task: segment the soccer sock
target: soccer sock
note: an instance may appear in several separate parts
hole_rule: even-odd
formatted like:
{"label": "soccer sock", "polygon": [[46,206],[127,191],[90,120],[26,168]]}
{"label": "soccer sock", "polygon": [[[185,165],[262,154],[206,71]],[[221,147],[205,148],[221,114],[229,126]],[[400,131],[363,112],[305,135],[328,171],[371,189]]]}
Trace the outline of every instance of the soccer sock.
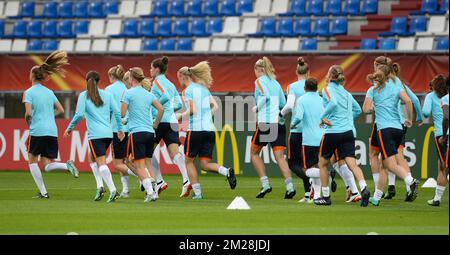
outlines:
{"label": "soccer sock", "polygon": [[147,178],[142,181],[142,185],[143,185],[148,195],[154,193],[155,191],[153,189],[152,182],[150,178]]}
{"label": "soccer sock", "polygon": [[67,171],[68,169],[66,163],[54,162],[50,163],[45,166],[45,171],[48,172],[55,170],[62,170]]}
{"label": "soccer sock", "polygon": [[286,190],[288,191],[292,191],[294,190],[294,186],[292,180],[292,179],[293,178],[289,177],[285,179]]}
{"label": "soccer sock", "polygon": [[[164,182],[164,180],[161,174],[160,167],[160,163],[158,159],[154,156],[152,157],[151,163],[153,167],[157,183]],[[147,171],[148,173],[148,170]]]}
{"label": "soccer sock", "polygon": [[320,178],[320,170],[317,168],[310,168],[306,170],[306,175],[311,178]]}
{"label": "soccer sock", "polygon": [[174,157],[173,161],[178,167],[183,179],[183,183],[189,182],[189,179],[186,166],[185,163],[185,158],[184,154],[180,153]]}
{"label": "soccer sock", "polygon": [[407,186],[409,187],[412,183],[414,180],[411,175],[410,172],[405,178],[404,180]]}
{"label": "soccer sock", "polygon": [[332,167],[341,175],[339,164],[338,162],[337,162],[333,164]]}
{"label": "soccer sock", "polygon": [[123,193],[128,193],[129,191],[128,182],[129,184],[129,176],[121,176],[122,190]]}
{"label": "soccer sock", "polygon": [[312,182],[313,192],[314,190],[314,195],[313,199],[317,199],[320,198],[321,190],[321,183],[320,178],[311,178]]}
{"label": "soccer sock", "polygon": [[324,197],[330,197],[330,195],[329,191],[330,191],[329,187],[322,187],[323,198]]}
{"label": "soccer sock", "polygon": [[388,185],[391,186],[395,186],[396,176],[394,173],[390,172],[388,172]]}
{"label": "soccer sock", "polygon": [[131,175],[135,177],[138,177],[134,172],[129,169],[127,171],[128,175]]}
{"label": "soccer sock", "polygon": [[39,167],[37,163],[32,163],[34,164],[29,164],[29,166],[30,172],[41,194],[43,195],[47,194],[47,191],[44,184],[42,174]]}
{"label": "soccer sock", "polygon": [[111,193],[116,192],[116,188],[113,181],[111,173],[107,165],[103,165],[99,167],[99,171],[101,176],[102,176],[103,181],[105,181],[106,185],[107,185],[110,192]]}
{"label": "soccer sock", "polygon": [[354,176],[354,175],[350,170],[346,164],[340,166],[340,170],[345,183],[346,183],[346,187],[347,185],[351,190],[352,194],[355,194],[359,192],[357,186],[356,187],[356,182]]}
{"label": "soccer sock", "polygon": [[102,188],[103,186],[103,181],[97,165],[96,163],[90,163],[90,166],[96,181],[97,189]]}
{"label": "soccer sock", "polygon": [[[410,185],[406,185],[406,189],[408,193],[411,191]],[[411,173],[408,173],[408,177],[409,175],[412,179]],[[394,177],[395,179],[395,174]]]}
{"label": "soccer sock", "polygon": [[360,190],[363,191],[367,186],[366,181],[364,180],[360,180],[359,182]]}
{"label": "soccer sock", "polygon": [[262,185],[262,187],[267,187],[269,184],[269,180],[267,176],[264,176],[260,178],[260,181]]}
{"label": "soccer sock", "polygon": [[383,191],[382,191],[377,188],[375,191],[374,195],[374,199],[378,201],[381,200],[381,199],[383,195]]}
{"label": "soccer sock", "polygon": [[228,177],[229,171],[229,169],[222,166],[220,166],[218,171],[220,175],[227,177]]}
{"label": "soccer sock", "polygon": [[197,184],[192,184],[192,187],[195,195],[198,196],[202,194],[201,190],[200,183],[195,183]]}
{"label": "soccer sock", "polygon": [[435,196],[433,200],[436,201],[441,201],[443,195],[445,191],[446,187],[444,186],[437,185],[435,193]]}
{"label": "soccer sock", "polygon": [[374,173],[372,174],[373,176],[375,187],[376,188],[378,187],[379,179],[380,174],[378,173]]}

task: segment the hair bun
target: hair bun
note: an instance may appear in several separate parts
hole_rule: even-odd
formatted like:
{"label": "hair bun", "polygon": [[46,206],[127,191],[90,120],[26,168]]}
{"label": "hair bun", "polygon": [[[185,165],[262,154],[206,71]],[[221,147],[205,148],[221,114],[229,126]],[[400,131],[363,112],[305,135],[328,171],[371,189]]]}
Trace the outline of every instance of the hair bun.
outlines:
{"label": "hair bun", "polygon": [[302,58],[304,57],[299,57],[298,60],[298,64],[299,66],[303,66],[305,63],[304,59]]}
{"label": "hair bun", "polygon": [[169,61],[168,57],[164,56],[163,56],[161,60],[164,65],[167,65]]}

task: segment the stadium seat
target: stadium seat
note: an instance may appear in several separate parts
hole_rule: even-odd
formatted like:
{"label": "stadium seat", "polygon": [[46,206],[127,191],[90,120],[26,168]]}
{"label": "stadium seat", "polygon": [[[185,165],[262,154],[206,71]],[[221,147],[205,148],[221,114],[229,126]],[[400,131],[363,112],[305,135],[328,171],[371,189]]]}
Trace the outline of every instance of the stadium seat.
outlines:
{"label": "stadium seat", "polygon": [[293,52],[298,51],[300,42],[301,41],[297,38],[285,38],[282,47],[282,51],[285,52]]}
{"label": "stadium seat", "polygon": [[43,8],[42,17],[45,18],[53,19],[58,17],[58,3],[56,2],[48,2],[44,4]]}
{"label": "stadium seat", "polygon": [[122,17],[127,17],[131,16],[135,14],[135,7],[136,9],[136,15],[148,15],[150,14],[151,6],[151,2],[147,1],[138,1],[137,3],[138,7],[136,7],[136,2],[133,0],[123,0],[125,1],[121,1],[118,15]]}
{"label": "stadium seat", "polygon": [[57,27],[58,36],[64,38],[70,38],[75,36],[73,32],[73,22],[70,20],[63,20],[58,23],[58,29]]}
{"label": "stadium seat", "polygon": [[[151,16],[163,17],[168,16],[167,4],[168,4],[167,0],[156,0],[153,5],[153,9],[151,13]],[[145,45],[144,46],[145,48]]]}
{"label": "stadium seat", "polygon": [[382,50],[395,50],[396,48],[396,42],[395,38],[381,38],[379,41],[379,49]]}
{"label": "stadium seat", "polygon": [[307,9],[307,13],[311,15],[320,16],[326,15],[325,14],[323,10],[323,0],[309,0],[308,6]]}
{"label": "stadium seat", "polygon": [[60,41],[58,49],[61,50],[63,50],[69,52],[73,52],[75,48],[75,40],[73,39],[64,39]]}
{"label": "stadium seat", "polygon": [[281,38],[267,38],[264,45],[263,51],[268,52],[279,52],[281,49]]}
{"label": "stadium seat", "polygon": [[104,13],[105,15],[118,14],[119,12],[119,2],[116,0],[110,0],[105,2]]}
{"label": "stadium seat", "polygon": [[154,29],[154,19],[142,19],[140,23],[140,35],[146,37],[153,37],[155,36]]}
{"label": "stadium seat", "polygon": [[377,14],[378,12],[378,0],[363,0],[363,3],[361,13],[362,15],[373,14]]}
{"label": "stadium seat", "polygon": [[220,11],[220,14],[224,16],[235,16],[236,14],[236,4],[235,0],[223,0],[222,3]]}
{"label": "stadium seat", "polygon": [[449,0],[442,0],[440,8],[440,13],[444,14],[449,12]]}
{"label": "stadium seat", "polygon": [[208,52],[210,48],[210,38],[199,38],[195,40],[193,51],[198,52]]}
{"label": "stadium seat", "polygon": [[277,0],[275,5],[274,3],[272,6],[271,13],[278,14],[280,14],[288,12],[289,4],[290,0]]}
{"label": "stadium seat", "polygon": [[294,34],[298,36],[304,36],[309,37],[317,35],[311,31],[311,19],[309,18],[301,18],[303,19],[298,19],[296,23]]}
{"label": "stadium seat", "polygon": [[73,16],[73,2],[64,2],[64,1],[58,4],[60,5],[58,6],[59,10],[59,17],[62,18],[72,18]]}
{"label": "stadium seat", "polygon": [[266,36],[270,37],[272,36],[276,36],[276,23],[275,18],[266,18],[261,21],[261,26],[260,31],[254,34],[249,35],[251,36]]}
{"label": "stadium seat", "polygon": [[413,16],[410,21],[410,27],[409,31],[410,33],[425,32],[427,29],[427,20],[426,16]]}
{"label": "stadium seat", "polygon": [[34,39],[29,41],[28,40],[27,51],[41,51],[42,49],[42,42],[43,41]]}
{"label": "stadium seat", "polygon": [[222,31],[222,19],[220,18],[211,18],[208,23],[207,33],[210,34],[221,33]]}
{"label": "stadium seat", "polygon": [[92,46],[91,51],[94,52],[106,52],[108,47],[108,39],[94,39],[92,43]]}
{"label": "stadium seat", "polygon": [[94,1],[96,2],[91,2],[89,5],[89,17],[94,18],[103,18],[105,17],[104,10],[104,5],[102,1]]}
{"label": "stadium seat", "polygon": [[265,39],[259,38],[250,38],[248,41],[246,51],[253,52],[261,52],[263,48],[264,40]]}
{"label": "stadium seat", "polygon": [[[223,28],[222,34],[236,34],[240,32],[240,21],[239,17],[227,17],[226,16],[225,21]],[[257,22],[254,28],[255,29],[257,29]],[[255,18],[253,19],[257,20],[259,19]],[[245,24],[245,20],[244,18],[244,22]]]}
{"label": "stadium seat", "polygon": [[5,6],[5,2],[1,1],[0,4],[0,16],[3,17],[4,8]]}
{"label": "stadium seat", "polygon": [[43,25],[42,34],[43,37],[46,38],[53,38],[57,37],[57,22],[53,20],[49,20],[51,21],[45,21]]}
{"label": "stadium seat", "polygon": [[240,17],[243,13],[249,13],[253,11],[253,0],[239,0],[238,2],[237,9],[237,13]]}
{"label": "stadium seat", "polygon": [[5,32],[5,24],[4,20],[0,20],[0,38],[4,36]]}
{"label": "stadium seat", "polygon": [[377,41],[376,39],[364,38],[366,39],[362,39],[360,45],[360,49],[367,50],[375,50],[377,47]]}
{"label": "stadium seat", "polygon": [[[242,34],[253,34],[258,32],[258,28],[259,18],[255,17],[245,17],[242,24],[242,28],[240,32]],[[237,29],[239,29],[239,22],[238,21],[236,28]],[[239,30],[238,31],[235,33],[239,33]]]}
{"label": "stadium seat", "polygon": [[208,36],[208,33],[206,33],[206,23],[204,18],[196,18],[192,20],[191,29],[191,35],[201,37]]}
{"label": "stadium seat", "polygon": [[287,13],[279,15],[282,16],[302,16],[306,15],[306,0],[292,0],[291,2],[290,9]]}
{"label": "stadium seat", "polygon": [[317,50],[317,39],[313,38],[307,38],[303,40],[301,46],[301,50]]}
{"label": "stadium seat", "polygon": [[447,22],[445,16],[431,16],[429,22],[427,31],[423,33],[418,33],[421,34],[425,34],[442,33],[445,31],[445,27]]}
{"label": "stadium seat", "polygon": [[90,21],[89,28],[89,32],[88,34],[92,36],[102,36],[104,35],[105,25],[105,20],[101,19],[94,19]]}
{"label": "stadium seat", "polygon": [[216,52],[226,52],[228,47],[228,39],[226,38],[213,38],[212,41],[211,47],[211,51]]}
{"label": "stadium seat", "polygon": [[400,38],[397,46],[397,50],[404,51],[411,51],[415,49],[415,37],[404,37]]}
{"label": "stadium seat", "polygon": [[294,36],[294,23],[292,18],[286,17],[284,18],[280,18],[278,21],[279,24],[278,29],[278,33],[276,33],[280,36],[289,37]]}
{"label": "stadium seat", "polygon": [[139,52],[141,51],[142,41],[141,39],[128,39],[125,47],[125,51],[128,52]]}
{"label": "stadium seat", "polygon": [[89,3],[86,1],[78,1],[80,2],[76,2],[74,8],[74,16],[77,18],[87,18],[88,16],[88,7]]}
{"label": "stadium seat", "polygon": [[146,51],[157,51],[158,49],[158,40],[156,39],[146,39],[145,41],[144,39],[143,50]]}
{"label": "stadium seat", "polygon": [[165,39],[161,40],[160,47],[160,51],[174,51],[175,49],[175,39],[171,38],[169,39]]}
{"label": "stadium seat", "polygon": [[[219,10],[218,12],[219,6],[219,0],[209,0],[204,2],[204,15],[209,16],[218,16],[219,14]],[[195,49],[195,46],[194,47]]]}
{"label": "stadium seat", "polygon": [[10,52],[11,50],[12,44],[12,40],[0,40],[0,52]]}
{"label": "stadium seat", "polygon": [[271,12],[271,8],[272,2],[271,0],[256,0],[255,5],[253,12],[255,13],[262,14],[268,14]]}
{"label": "stadium seat", "polygon": [[337,18],[333,19],[331,27],[331,34],[334,35],[345,35],[347,34],[348,26],[348,22],[347,18],[343,17],[339,18]]}
{"label": "stadium seat", "polygon": [[315,24],[314,32],[319,36],[323,36],[326,37],[331,36],[329,29],[329,19],[327,18],[319,18],[321,19],[316,19]]}
{"label": "stadium seat", "polygon": [[27,48],[27,40],[19,39],[15,39],[13,42],[11,50],[13,52],[25,52]]}
{"label": "stadium seat", "polygon": [[108,51],[113,52],[117,52],[122,53],[124,51],[125,43],[125,39],[121,38],[122,39],[113,39],[110,41]]}
{"label": "stadium seat", "polygon": [[42,50],[45,51],[54,51],[58,49],[58,42],[55,40],[46,40],[48,41],[44,41],[42,46]]}
{"label": "stadium seat", "polygon": [[129,19],[131,20],[125,20],[123,28],[123,36],[128,37],[137,37],[139,36],[138,31],[138,21],[134,19]]}
{"label": "stadium seat", "polygon": [[245,50],[246,43],[246,39],[244,38],[232,38],[230,41],[229,47],[229,51],[234,52],[244,52]]}
{"label": "stadium seat", "polygon": [[445,14],[446,12],[446,10],[441,8],[440,10],[438,0],[423,0],[422,3],[421,10],[412,12],[411,14],[413,15],[434,14]]}
{"label": "stadium seat", "polygon": [[7,1],[5,4],[5,8],[4,13],[3,15],[7,17],[16,17],[19,15],[20,7],[20,2],[18,1]]}
{"label": "stadium seat", "polygon": [[180,38],[177,43],[176,48],[177,51],[192,51],[193,45],[192,38]]}
{"label": "stadium seat", "polygon": [[173,33],[176,36],[190,36],[189,31],[189,23],[187,18],[179,18],[177,19],[176,19],[174,24]]}
{"label": "stadium seat", "polygon": [[189,16],[196,17],[202,16],[202,1],[200,0],[189,0],[188,2],[186,14]]}
{"label": "stadium seat", "polygon": [[122,19],[108,19],[107,21],[105,34],[109,36],[115,37],[116,36],[121,34],[122,30]]}
{"label": "stadium seat", "polygon": [[[148,16],[152,16],[152,7],[154,2],[146,0],[147,1],[137,1],[137,2],[133,8],[133,13],[130,15],[137,15],[146,17]],[[167,8],[164,10],[164,13],[167,13]],[[134,11],[134,7],[136,8],[135,13]],[[167,7],[167,5],[165,6]],[[134,4],[134,1],[133,2]]]}
{"label": "stadium seat", "polygon": [[440,37],[442,38],[438,38],[437,41],[436,50],[449,50],[449,38],[447,37]]}
{"label": "stadium seat", "polygon": [[326,9],[326,14],[331,15],[336,15],[334,16],[342,15],[342,1],[340,0],[328,0],[327,6]]}
{"label": "stadium seat", "polygon": [[170,15],[168,16],[174,16],[178,17],[183,16],[185,15],[184,4],[184,0],[171,0],[170,6],[168,14]]}
{"label": "stadium seat", "polygon": [[345,1],[344,14],[345,14],[353,16],[358,16],[362,15],[360,11],[360,0],[347,0]]}
{"label": "stadium seat", "polygon": [[88,34],[89,30],[89,21],[85,20],[77,20],[75,24],[75,31],[74,31],[76,35]]}
{"label": "stadium seat", "polygon": [[33,38],[40,38],[42,35],[42,23],[41,21],[37,21],[33,20],[28,23],[27,31],[28,37]]}
{"label": "stadium seat", "polygon": [[28,23],[27,21],[19,20],[15,22],[13,26],[12,36],[15,38],[25,38],[27,35],[27,27]]}
{"label": "stadium seat", "polygon": [[407,36],[411,35],[411,34],[407,32],[407,17],[394,17],[392,20],[391,24],[391,28],[390,32],[384,32],[379,34],[379,36],[392,36],[396,35],[403,36]]}
{"label": "stadium seat", "polygon": [[35,2],[33,1],[30,1],[26,2],[22,2],[21,8],[20,17],[34,17],[35,13]]}
{"label": "stadium seat", "polygon": [[170,18],[164,18],[159,20],[157,25],[156,34],[160,36],[172,36],[172,31],[171,29],[172,23]]}
{"label": "stadium seat", "polygon": [[433,50],[434,38],[435,37],[420,37],[417,42],[417,45],[416,50]]}

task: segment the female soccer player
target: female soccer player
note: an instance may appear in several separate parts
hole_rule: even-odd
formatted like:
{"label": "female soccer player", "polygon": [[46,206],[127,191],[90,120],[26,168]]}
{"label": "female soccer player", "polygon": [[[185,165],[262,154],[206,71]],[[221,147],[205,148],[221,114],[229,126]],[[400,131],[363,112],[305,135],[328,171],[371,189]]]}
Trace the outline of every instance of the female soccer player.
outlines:
{"label": "female soccer player", "polygon": [[431,84],[432,92],[428,93],[425,99],[423,109],[423,113],[425,118],[432,116],[435,130],[434,132],[435,136],[435,143],[438,155],[438,172],[436,192],[434,198],[427,203],[432,206],[439,206],[441,202],[442,197],[444,193],[448,182],[445,171],[446,169],[445,162],[445,158],[447,150],[445,144],[438,143],[441,137],[445,136],[442,126],[443,116],[443,111],[441,107],[441,100],[448,92],[448,88],[446,82],[446,78],[442,75],[438,75],[432,79]]}
{"label": "female soccer player", "polygon": [[328,85],[322,92],[325,109],[321,117],[321,126],[328,126],[322,139],[319,154],[319,164],[323,197],[314,201],[316,205],[331,205],[330,194],[328,184],[328,166],[331,156],[336,153],[336,160],[344,159],[347,165],[358,180],[362,195],[361,206],[367,207],[370,194],[361,168],[357,165],[355,157],[355,139],[353,131],[353,126],[354,118],[361,113],[361,109],[359,105],[349,92],[344,89],[345,78],[343,70],[340,66],[335,65],[330,67],[327,76]]}
{"label": "female soccer player", "polygon": [[185,89],[183,93],[187,105],[187,110],[178,117],[185,118],[189,115],[189,127],[187,136],[184,147],[186,158],[186,165],[194,193],[193,199],[202,199],[203,197],[196,167],[194,161],[198,156],[201,169],[211,172],[215,172],[227,178],[231,189],[235,189],[237,182],[233,168],[227,168],[211,162],[216,139],[215,134],[215,127],[213,121],[213,113],[219,109],[217,103],[209,91],[213,81],[211,74],[211,69],[207,61],[199,63],[193,67],[183,67],[178,72],[179,81]]}
{"label": "female soccer player", "polygon": [[[371,113],[370,109],[374,109],[376,116],[376,120],[378,131],[378,137],[382,152],[383,165],[390,171],[394,172],[397,176],[401,177],[410,188],[410,192],[406,195],[412,201],[416,199],[419,182],[411,176],[405,168],[398,164],[395,155],[398,155],[398,149],[402,143],[403,131],[400,114],[398,110],[398,106],[401,100],[407,105],[407,118],[404,123],[408,127],[412,126],[413,107],[411,101],[406,92],[403,86],[396,85],[395,78],[392,74],[392,68],[386,65],[378,65],[375,73],[368,75],[368,81],[374,84],[367,92],[366,104],[363,110],[367,113]],[[382,197],[387,178],[387,171],[381,168],[380,175],[380,179],[377,185],[374,197],[369,200],[373,205],[378,206]]]}
{"label": "female soccer player", "polygon": [[110,145],[113,137],[111,122],[111,116],[113,117],[118,129],[118,136],[119,140],[124,140],[124,135],[123,128],[118,108],[116,106],[111,95],[104,91],[98,89],[98,84],[100,80],[99,74],[95,71],[91,71],[86,74],[87,90],[81,93],[79,96],[75,115],[64,133],[65,137],[69,136],[74,128],[84,116],[86,121],[90,150],[90,157],[96,162],[100,174],[103,180],[107,185],[110,192],[110,196],[107,202],[109,203],[114,202],[119,195],[114,184],[110,171],[106,163],[106,152]]}
{"label": "female soccer player", "polygon": [[[443,144],[447,143],[447,149],[445,161],[446,168],[447,180],[449,180],[449,155],[450,147],[449,149],[450,144],[449,133],[449,94],[448,94],[442,98],[441,101],[442,108],[443,112],[443,120],[442,124],[443,128],[443,132],[444,134],[446,130],[446,136],[442,136],[439,140],[440,144]],[[446,80],[447,88],[449,87],[449,78],[448,76]]]}
{"label": "female soccer player", "polygon": [[276,80],[275,70],[271,62],[266,56],[256,62],[254,69],[256,78],[255,85],[255,96],[257,107],[257,128],[252,140],[251,156],[252,162],[259,177],[262,185],[261,191],[256,198],[263,198],[266,194],[271,192],[272,188],[267,177],[265,165],[260,155],[261,150],[267,145],[271,144],[276,161],[285,179],[286,188],[285,199],[291,199],[295,196],[296,192],[293,184],[290,170],[284,154],[286,143],[286,128],[284,124],[281,124],[284,120],[280,113],[281,109],[283,109],[286,103],[285,97],[280,85]]}
{"label": "female soccer player", "polygon": [[[129,70],[129,81],[133,87],[126,92],[122,100],[121,113],[122,117],[125,117],[128,111],[128,124],[130,135],[127,148],[127,154],[131,153],[137,173],[147,194],[145,200],[147,202],[156,201],[158,197],[157,193],[154,191],[152,182],[153,172],[151,166],[151,160],[154,150],[154,146],[155,128],[157,128],[163,115],[163,107],[153,94],[146,89],[141,84],[145,78],[141,68],[135,67]],[[152,110],[152,106],[156,108],[158,112],[157,118],[153,122]]]}
{"label": "female soccer player", "polygon": [[41,83],[45,81],[53,74],[64,76],[63,66],[68,64],[67,52],[61,51],[56,51],[49,55],[42,65],[33,67],[30,72],[30,80],[33,86],[26,90],[23,96],[23,102],[25,105],[25,118],[29,127],[30,131],[27,148],[28,154],[28,159],[30,172],[40,192],[33,198],[49,198],[38,163],[40,155],[40,160],[46,172],[57,170],[63,170],[68,171],[77,178],[79,174],[77,169],[72,161],[67,161],[66,163],[54,162],[52,161],[58,157],[58,134],[55,120],[55,116],[64,113],[64,109],[53,92]]}
{"label": "female soccer player", "polygon": [[[164,110],[164,114],[160,124],[156,132],[155,144],[159,144],[162,139],[167,147],[170,156],[179,169],[183,179],[182,191],[181,192],[180,197],[188,197],[192,187],[190,183],[186,167],[184,154],[180,152],[179,147],[181,145],[179,137],[179,130],[178,121],[175,113],[183,107],[181,99],[178,92],[172,82],[167,79],[166,74],[169,59],[167,57],[163,57],[154,60],[151,65],[150,73],[153,79],[153,85],[151,91],[160,102],[166,101],[163,104]],[[157,179],[157,191],[160,192],[167,188],[167,184],[162,178],[160,171],[155,171]],[[167,99],[162,99],[164,97]]]}

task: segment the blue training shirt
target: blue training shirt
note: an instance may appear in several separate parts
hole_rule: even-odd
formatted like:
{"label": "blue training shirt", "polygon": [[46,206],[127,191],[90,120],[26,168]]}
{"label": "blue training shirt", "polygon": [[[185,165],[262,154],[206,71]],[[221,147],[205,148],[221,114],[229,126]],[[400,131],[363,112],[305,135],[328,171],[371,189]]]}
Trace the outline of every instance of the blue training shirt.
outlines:
{"label": "blue training shirt", "polygon": [[434,134],[435,132],[435,137],[442,136],[443,134],[443,129],[442,125],[444,114],[443,116],[443,111],[441,107],[441,103],[440,100],[441,100],[434,91],[427,94],[424,103],[422,111],[425,118],[430,118],[430,116],[432,116],[435,129]]}
{"label": "blue training shirt", "polygon": [[146,90],[142,86],[138,85],[130,89],[126,92],[122,102],[128,105],[128,124],[130,133],[145,132],[155,133],[154,126],[153,128],[154,118],[152,113],[153,103],[157,99],[154,94]]}
{"label": "blue training shirt", "polygon": [[[448,94],[442,98],[441,101],[441,107],[443,107],[445,105],[449,106],[449,94]],[[447,135],[449,135],[449,131],[447,128]],[[450,142],[450,139],[447,139],[448,142]]]}
{"label": "blue training shirt", "polygon": [[[396,78],[396,83],[400,86],[404,87],[413,105],[414,110],[416,113],[416,121],[419,122],[423,122],[423,115],[421,106],[420,101],[418,98],[412,91],[409,87],[403,84],[401,80],[397,77]],[[402,109],[404,108],[402,103],[400,100],[398,108],[400,114],[401,122],[402,123],[404,123],[407,117],[405,111]]]}
{"label": "blue training shirt", "polygon": [[212,96],[209,90],[204,86],[193,82],[185,89],[184,94],[187,102],[192,101],[194,105],[196,110],[194,114],[190,116],[189,123],[189,131],[215,131],[215,126],[214,126],[210,100]]}
{"label": "blue training shirt", "polygon": [[325,129],[320,128],[321,118],[324,110],[323,107],[322,97],[316,92],[307,92],[299,98],[296,108],[296,113],[292,120],[293,125],[301,123],[303,124],[303,139],[302,144],[306,146],[320,146],[321,140]]}
{"label": "blue training shirt", "polygon": [[286,99],[283,91],[279,83],[275,80],[270,78],[266,75],[259,77],[255,82],[255,92],[254,94],[256,101],[258,117],[257,123],[279,123],[279,113],[284,107],[286,103]]}
{"label": "blue training shirt", "polygon": [[[286,95],[287,93],[288,97],[290,95],[294,95],[296,99],[295,104],[296,105],[297,105],[299,98],[305,94],[305,89],[304,91],[305,84],[305,80],[300,80],[298,81],[293,83],[288,86]],[[301,123],[300,123],[293,129],[291,129],[291,132],[294,133],[302,133],[302,129],[303,124]],[[293,114],[292,113],[293,116],[297,114],[296,112],[297,108],[298,107],[294,107]]]}
{"label": "blue training shirt", "polygon": [[[113,101],[117,106],[117,108],[120,112],[121,106],[121,102],[124,95],[127,90],[127,88],[125,84],[121,81],[117,81],[112,84],[107,87],[106,87],[105,91],[106,91],[112,95]],[[118,127],[115,121],[112,121],[112,128],[113,132],[118,132]],[[123,130],[124,132],[128,132],[128,125],[124,125]],[[127,116],[124,118],[127,119]]]}
{"label": "blue training shirt", "polygon": [[161,74],[156,77],[153,83],[151,91],[156,97],[163,105],[164,109],[164,114],[161,121],[163,123],[178,123],[178,121],[175,114],[178,110],[182,109],[182,102],[179,94],[176,88],[173,83],[169,81],[165,75]]}

